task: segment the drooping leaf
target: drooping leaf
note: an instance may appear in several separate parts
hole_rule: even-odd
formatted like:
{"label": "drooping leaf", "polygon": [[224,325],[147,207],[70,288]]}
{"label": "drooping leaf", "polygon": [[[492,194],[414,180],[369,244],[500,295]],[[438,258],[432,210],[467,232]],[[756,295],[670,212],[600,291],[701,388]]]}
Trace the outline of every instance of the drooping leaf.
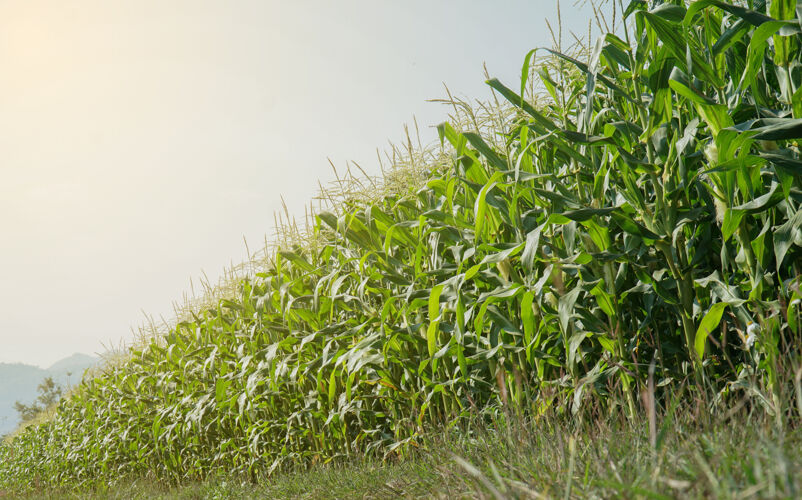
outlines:
{"label": "drooping leaf", "polygon": [[696,352],[700,359],[704,358],[705,347],[708,336],[718,327],[725,309],[729,304],[725,302],[719,302],[710,307],[710,308],[702,319],[696,332],[694,344]]}
{"label": "drooping leaf", "polygon": [[802,240],[802,210],[799,210],[783,224],[775,229],[773,237],[776,267],[779,271],[785,258],[786,253],[794,242]]}

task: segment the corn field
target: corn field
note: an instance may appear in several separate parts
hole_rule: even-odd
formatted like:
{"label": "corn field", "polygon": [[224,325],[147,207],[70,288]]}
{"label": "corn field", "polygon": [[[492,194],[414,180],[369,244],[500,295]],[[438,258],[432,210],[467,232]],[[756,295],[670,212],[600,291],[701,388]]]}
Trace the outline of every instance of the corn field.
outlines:
{"label": "corn field", "polygon": [[802,159],[802,8],[793,0],[729,2],[715,0],[648,2],[633,0],[614,14],[627,27],[600,37],[594,46],[572,54],[539,48],[526,55],[520,85],[487,80],[499,102],[485,120],[448,121],[438,127],[442,153],[431,155],[421,183],[376,197],[349,197],[316,215],[307,244],[281,247],[263,270],[239,282],[236,292],[180,322],[81,385],[48,422],[28,429],[0,448],[0,487],[23,489],[32,485],[80,485],[132,476],[175,482],[203,478],[222,470],[256,476],[355,455],[402,456],[428,431],[485,411],[581,415],[587,407],[634,416],[642,412],[641,392],[653,379],[658,407],[667,391],[681,387],[713,408],[746,397],[782,426],[802,413],[802,394],[795,400],[794,373],[801,373]]}

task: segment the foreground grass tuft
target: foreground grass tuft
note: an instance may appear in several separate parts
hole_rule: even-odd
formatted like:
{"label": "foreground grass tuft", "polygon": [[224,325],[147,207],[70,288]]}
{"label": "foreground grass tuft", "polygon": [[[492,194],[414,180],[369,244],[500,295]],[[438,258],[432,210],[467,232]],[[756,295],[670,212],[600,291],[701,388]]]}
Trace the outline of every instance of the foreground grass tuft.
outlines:
{"label": "foreground grass tuft", "polygon": [[732,420],[701,425],[688,419],[689,411],[682,411],[679,418],[665,419],[658,448],[651,444],[647,423],[617,418],[614,422],[596,421],[578,425],[553,418],[527,422],[514,419],[512,424],[500,421],[430,434],[420,449],[405,460],[391,463],[363,458],[276,474],[257,483],[223,473],[201,482],[187,482],[172,488],[144,480],[132,480],[101,489],[39,491],[20,498],[167,499],[308,499],[353,498],[375,499],[394,498],[647,498],[797,498],[802,487],[802,431],[776,432],[771,421],[740,412],[730,416]]}

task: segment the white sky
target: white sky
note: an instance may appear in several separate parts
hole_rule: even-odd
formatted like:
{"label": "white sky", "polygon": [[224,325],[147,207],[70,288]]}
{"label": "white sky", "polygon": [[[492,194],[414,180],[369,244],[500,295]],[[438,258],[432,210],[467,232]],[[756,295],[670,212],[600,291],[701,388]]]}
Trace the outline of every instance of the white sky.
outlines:
{"label": "white sky", "polygon": [[[443,121],[448,110],[425,100],[444,97],[443,82],[462,97],[487,98],[481,63],[513,88],[518,85],[524,55],[531,47],[552,45],[545,18],[556,24],[556,1],[391,0],[237,0],[0,0],[0,362],[24,362],[45,366],[75,352],[96,353],[131,337],[131,327],[143,323],[144,314],[172,316],[172,304],[204,270],[214,282],[225,265],[245,259],[244,235],[254,250],[271,231],[282,193],[296,215],[317,191],[318,178],[325,184],[333,178],[327,156],[340,166],[353,159],[372,173],[379,172],[375,149],[403,137],[403,125],[417,116],[425,141],[435,141],[436,133],[429,127]],[[562,1],[563,27],[587,34],[590,10]]]}

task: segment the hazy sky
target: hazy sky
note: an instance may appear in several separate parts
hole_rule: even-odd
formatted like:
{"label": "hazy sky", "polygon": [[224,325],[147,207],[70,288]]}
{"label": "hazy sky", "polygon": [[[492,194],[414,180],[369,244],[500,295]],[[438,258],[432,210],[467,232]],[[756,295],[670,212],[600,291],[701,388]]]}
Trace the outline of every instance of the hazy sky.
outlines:
{"label": "hazy sky", "polygon": [[[333,178],[327,156],[339,165],[353,159],[372,173],[379,172],[375,149],[403,137],[403,125],[417,116],[425,142],[437,138],[431,127],[443,120],[449,110],[425,100],[444,97],[443,81],[457,94],[472,98],[488,97],[481,63],[511,86],[518,85],[523,58],[529,48],[552,44],[544,19],[556,22],[556,3],[551,0],[508,1],[448,0],[282,0],[73,0],[0,0],[0,362],[24,362],[45,366],[74,352],[95,353],[131,337],[131,327],[142,323],[145,313],[171,316],[173,303],[204,270],[214,282],[226,264],[245,260],[244,235],[254,249],[271,231],[282,193],[293,212],[303,215],[303,207],[316,192],[318,178],[325,184]],[[586,33],[590,10],[562,1],[564,28]]]}

